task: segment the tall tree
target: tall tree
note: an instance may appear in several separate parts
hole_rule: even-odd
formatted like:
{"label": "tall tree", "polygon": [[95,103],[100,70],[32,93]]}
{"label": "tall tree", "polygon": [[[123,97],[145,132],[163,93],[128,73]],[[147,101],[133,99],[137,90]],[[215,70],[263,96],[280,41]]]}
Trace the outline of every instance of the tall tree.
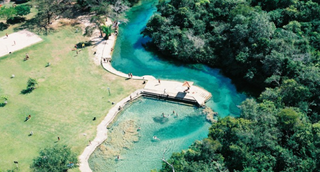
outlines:
{"label": "tall tree", "polygon": [[72,5],[71,4],[72,0],[35,0],[39,11],[36,17],[37,22],[39,26],[45,29],[46,33],[48,32],[48,26],[53,22],[54,18],[60,15],[64,15],[69,14],[72,9]]}

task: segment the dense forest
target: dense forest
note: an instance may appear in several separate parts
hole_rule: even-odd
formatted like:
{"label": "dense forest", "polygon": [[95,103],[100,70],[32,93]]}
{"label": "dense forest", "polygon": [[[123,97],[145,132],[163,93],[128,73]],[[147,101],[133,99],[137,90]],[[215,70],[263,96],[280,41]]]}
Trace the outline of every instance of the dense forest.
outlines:
{"label": "dense forest", "polygon": [[[142,33],[152,38],[152,44],[167,57],[194,63],[203,63],[215,67],[221,68],[223,73],[233,78],[237,78],[252,87],[256,87],[259,92],[259,96],[245,100],[240,107],[242,111],[239,118],[233,118],[229,117],[221,119],[210,127],[208,138],[196,142],[187,150],[173,154],[168,163],[173,165],[175,171],[307,171],[320,171],[320,124],[319,120],[320,94],[320,70],[319,66],[320,54],[320,0],[198,0],[174,0],[168,1],[160,0],[157,12],[150,20]],[[172,171],[172,167],[164,162],[161,171]]]}

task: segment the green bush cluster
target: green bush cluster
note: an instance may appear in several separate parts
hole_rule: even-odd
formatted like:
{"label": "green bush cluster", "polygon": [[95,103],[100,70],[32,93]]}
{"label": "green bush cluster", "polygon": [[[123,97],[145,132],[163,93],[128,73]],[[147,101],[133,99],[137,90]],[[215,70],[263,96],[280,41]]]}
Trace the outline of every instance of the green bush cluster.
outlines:
{"label": "green bush cluster", "polygon": [[31,78],[30,77],[27,83],[27,88],[21,91],[21,94],[25,94],[30,93],[35,89],[38,84],[36,80]]}
{"label": "green bush cluster", "polygon": [[29,5],[18,5],[14,7],[5,8],[7,7],[1,7],[0,10],[0,17],[5,18],[8,20],[12,20],[16,17],[19,17],[24,16],[30,13],[30,9],[31,9]]}
{"label": "green bush cluster", "polygon": [[41,150],[38,157],[34,158],[31,167],[32,168],[34,172],[41,172],[45,171],[50,172],[61,172],[68,171],[68,169],[70,169],[78,167],[78,160],[77,156],[68,146],[64,145],[59,145],[52,147]]}

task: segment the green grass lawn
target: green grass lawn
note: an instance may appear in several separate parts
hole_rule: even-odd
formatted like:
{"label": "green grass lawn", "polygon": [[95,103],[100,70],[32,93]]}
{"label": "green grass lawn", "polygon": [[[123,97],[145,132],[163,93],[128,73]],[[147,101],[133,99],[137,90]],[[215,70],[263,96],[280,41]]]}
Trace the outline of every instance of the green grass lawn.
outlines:
{"label": "green grass lawn", "polygon": [[[40,149],[59,144],[65,144],[70,146],[74,151],[80,155],[90,140],[94,139],[96,132],[96,127],[102,120],[112,106],[111,101],[117,102],[127,96],[135,90],[143,86],[141,81],[126,80],[113,75],[93,63],[91,47],[85,48],[76,56],[74,51],[71,51],[75,44],[86,39],[79,33],[75,33],[75,28],[67,26],[46,36],[42,36],[44,41],[42,42],[9,55],[0,58],[0,95],[8,95],[8,105],[0,108],[0,170],[14,169],[15,165],[12,161],[19,161],[19,167],[20,171],[30,171],[29,167],[33,158],[37,156]],[[23,95],[19,92],[27,87],[27,81],[30,77],[36,79],[39,83],[38,87],[32,93]],[[27,52],[31,58],[27,61],[23,61]],[[24,123],[24,119],[31,114],[31,119]],[[45,67],[47,62],[51,62],[51,66]],[[108,94],[107,87],[110,87],[111,95]],[[33,130],[34,136],[27,136]],[[62,139],[56,143],[58,135]],[[10,78],[13,73],[15,78]],[[6,33],[3,30],[0,34]],[[94,116],[97,120],[93,121]]]}

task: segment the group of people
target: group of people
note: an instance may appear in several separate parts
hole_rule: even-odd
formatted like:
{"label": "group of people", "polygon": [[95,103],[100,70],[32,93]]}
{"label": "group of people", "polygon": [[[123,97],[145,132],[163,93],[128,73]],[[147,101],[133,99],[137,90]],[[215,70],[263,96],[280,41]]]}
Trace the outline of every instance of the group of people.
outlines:
{"label": "group of people", "polygon": [[103,58],[103,61],[106,62],[111,62],[111,59],[109,58]]}
{"label": "group of people", "polygon": [[[25,122],[31,119],[31,115],[28,115],[25,120]],[[32,130],[29,134],[29,136],[32,136],[33,135],[33,131]]]}
{"label": "group of people", "polygon": [[[84,48],[85,46],[85,44],[83,42],[81,45],[81,48]],[[77,49],[78,49],[78,44],[75,44],[74,48]]]}
{"label": "group of people", "polygon": [[81,49],[78,50],[79,47],[82,48],[86,47],[85,46],[85,45],[83,42],[78,48],[78,46],[76,43],[73,50],[72,48],[72,51],[76,51],[76,55],[75,55],[76,57],[79,53],[80,51],[81,53]]}
{"label": "group of people", "polygon": [[113,22],[113,26],[117,32],[120,22],[116,20],[114,21]]}
{"label": "group of people", "polygon": [[128,77],[131,78],[133,77],[132,73],[128,73]]}
{"label": "group of people", "polygon": [[[25,122],[31,119],[31,115],[28,115],[25,120]],[[34,134],[32,130],[29,134],[29,136],[32,136]],[[59,136],[57,137],[58,141],[60,141],[60,137]]]}
{"label": "group of people", "polygon": [[[12,46],[16,45],[16,43],[17,42],[13,41],[13,45]],[[9,35],[6,33],[6,37],[7,39]]]}
{"label": "group of people", "polygon": [[[172,114],[172,115],[176,115],[174,116],[178,117],[178,112],[177,114],[174,110]],[[166,117],[164,113],[162,113],[162,117],[165,118],[170,116],[170,114],[167,116]]]}

